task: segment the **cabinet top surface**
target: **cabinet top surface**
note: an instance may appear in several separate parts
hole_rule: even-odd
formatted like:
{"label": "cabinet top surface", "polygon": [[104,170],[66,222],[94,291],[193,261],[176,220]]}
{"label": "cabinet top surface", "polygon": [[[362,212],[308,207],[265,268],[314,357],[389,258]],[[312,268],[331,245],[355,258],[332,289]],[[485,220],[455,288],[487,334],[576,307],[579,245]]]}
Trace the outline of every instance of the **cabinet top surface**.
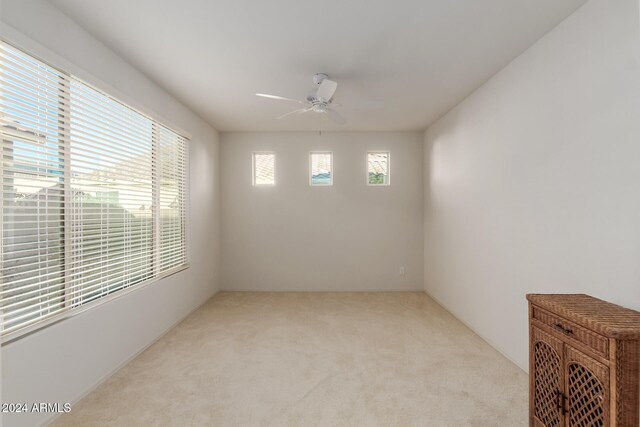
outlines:
{"label": "cabinet top surface", "polygon": [[607,337],[623,340],[640,340],[640,312],[626,308],[583,294],[528,294],[527,299],[533,304],[562,316],[576,323],[586,327]]}

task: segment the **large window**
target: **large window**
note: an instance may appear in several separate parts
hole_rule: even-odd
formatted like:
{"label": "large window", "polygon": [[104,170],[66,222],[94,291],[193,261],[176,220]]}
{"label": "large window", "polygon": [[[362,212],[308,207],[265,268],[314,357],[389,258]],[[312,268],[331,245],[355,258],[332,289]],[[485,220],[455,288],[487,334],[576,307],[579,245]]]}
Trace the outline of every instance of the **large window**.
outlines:
{"label": "large window", "polygon": [[175,271],[187,265],[186,223],[187,217],[187,139],[143,114],[79,80],[39,61],[5,43],[0,43],[0,125],[2,140],[1,252],[0,257],[0,328],[4,339],[65,315],[70,311],[129,287]]}

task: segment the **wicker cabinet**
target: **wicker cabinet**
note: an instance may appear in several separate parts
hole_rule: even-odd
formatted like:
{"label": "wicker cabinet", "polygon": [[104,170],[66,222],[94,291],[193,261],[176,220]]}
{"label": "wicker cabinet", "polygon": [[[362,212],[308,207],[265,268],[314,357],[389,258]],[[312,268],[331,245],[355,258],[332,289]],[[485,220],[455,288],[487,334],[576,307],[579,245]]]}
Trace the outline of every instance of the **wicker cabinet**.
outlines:
{"label": "wicker cabinet", "polygon": [[640,313],[585,295],[553,295],[531,294],[526,296],[529,301],[530,349],[530,425],[536,427],[640,427]]}

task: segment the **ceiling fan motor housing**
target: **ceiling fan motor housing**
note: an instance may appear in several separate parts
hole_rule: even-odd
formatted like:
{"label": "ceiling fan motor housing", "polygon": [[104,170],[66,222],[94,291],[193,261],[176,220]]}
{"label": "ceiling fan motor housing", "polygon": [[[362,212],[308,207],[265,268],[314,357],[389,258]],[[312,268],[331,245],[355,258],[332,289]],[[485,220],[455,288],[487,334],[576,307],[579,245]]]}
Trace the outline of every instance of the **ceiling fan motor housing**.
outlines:
{"label": "ceiling fan motor housing", "polygon": [[[325,112],[328,106],[331,101],[325,101],[321,100],[318,96],[318,90],[313,90],[307,95],[306,99],[312,106],[312,111],[321,113]],[[328,78],[328,75],[323,73],[317,73],[313,75],[313,81],[317,86],[321,85],[324,80]]]}
{"label": "ceiling fan motor housing", "polygon": [[318,112],[325,112],[328,106],[331,102],[324,102],[319,99],[318,99],[316,91],[313,91],[307,95],[306,100],[311,104],[312,108],[313,111]]}

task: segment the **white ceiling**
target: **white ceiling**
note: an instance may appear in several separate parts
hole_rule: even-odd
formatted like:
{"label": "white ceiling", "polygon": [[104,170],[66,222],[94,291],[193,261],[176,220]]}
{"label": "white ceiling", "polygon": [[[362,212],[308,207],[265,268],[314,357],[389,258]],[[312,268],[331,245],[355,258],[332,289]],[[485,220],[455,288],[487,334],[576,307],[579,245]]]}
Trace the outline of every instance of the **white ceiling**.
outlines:
{"label": "white ceiling", "polygon": [[[295,115],[278,121],[275,117],[293,109],[297,105],[255,97],[256,91],[303,99],[314,86],[310,77],[316,72],[324,72],[339,83],[334,101],[345,105],[339,109],[349,122],[344,126],[332,125],[323,120],[324,129],[363,130],[423,130],[580,6],[585,0],[307,0],[49,0],[56,6],[133,65],[221,131],[316,130],[319,125],[319,114]],[[347,106],[370,100],[385,102],[382,109],[354,110]]]}

